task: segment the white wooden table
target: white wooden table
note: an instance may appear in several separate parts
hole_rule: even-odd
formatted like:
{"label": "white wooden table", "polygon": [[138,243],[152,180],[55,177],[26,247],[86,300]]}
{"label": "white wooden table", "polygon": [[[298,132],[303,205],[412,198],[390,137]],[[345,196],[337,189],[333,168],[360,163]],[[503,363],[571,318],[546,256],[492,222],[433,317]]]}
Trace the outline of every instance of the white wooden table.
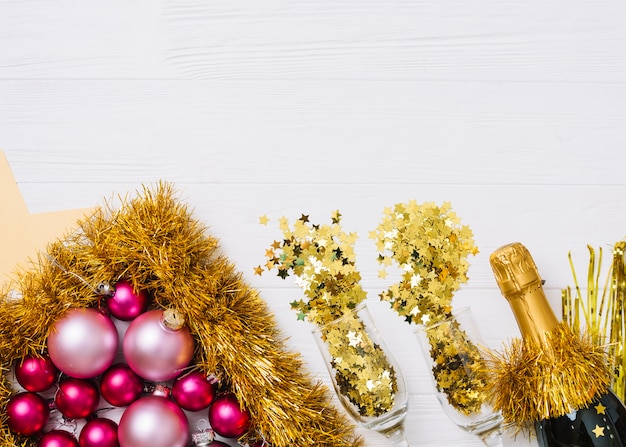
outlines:
{"label": "white wooden table", "polygon": [[[297,320],[288,303],[301,296],[295,282],[269,275],[255,276],[252,269],[264,261],[265,250],[280,233],[276,220],[283,215],[293,220],[305,212],[315,222],[326,223],[335,209],[341,210],[345,230],[358,232],[357,261],[376,319],[408,378],[410,393],[408,436],[412,445],[480,447],[481,441],[454,426],[439,408],[410,328],[377,299],[389,284],[377,276],[376,250],[367,234],[377,226],[384,207],[408,200],[450,202],[465,224],[471,225],[480,253],[471,260],[470,281],[455,297],[455,305],[471,305],[489,344],[496,347],[519,334],[507,304],[498,291],[488,261],[489,254],[503,244],[519,240],[531,250],[546,282],[546,289],[557,313],[561,289],[572,282],[566,253],[571,249],[581,270],[586,268],[587,244],[607,250],[626,235],[626,26],[626,4],[620,0],[523,1],[519,0],[266,1],[134,0],[0,0],[0,144],[32,213],[95,206],[113,194],[124,194],[161,179],[174,182],[182,197],[221,240],[224,251],[268,301],[292,346],[301,352],[311,370],[326,376],[307,324]],[[369,447],[386,445],[384,439],[363,431]],[[506,437],[506,446],[534,445],[534,441]],[[272,219],[266,227],[259,224],[261,214]]]}

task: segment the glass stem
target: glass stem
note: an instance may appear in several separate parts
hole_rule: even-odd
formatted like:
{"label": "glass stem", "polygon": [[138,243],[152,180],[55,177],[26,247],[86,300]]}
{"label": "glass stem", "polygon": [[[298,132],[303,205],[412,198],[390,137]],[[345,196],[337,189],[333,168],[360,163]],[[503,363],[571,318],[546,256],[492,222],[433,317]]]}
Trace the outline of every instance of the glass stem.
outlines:
{"label": "glass stem", "polygon": [[490,430],[485,431],[479,434],[480,438],[487,447],[503,447],[501,427],[497,426]]}

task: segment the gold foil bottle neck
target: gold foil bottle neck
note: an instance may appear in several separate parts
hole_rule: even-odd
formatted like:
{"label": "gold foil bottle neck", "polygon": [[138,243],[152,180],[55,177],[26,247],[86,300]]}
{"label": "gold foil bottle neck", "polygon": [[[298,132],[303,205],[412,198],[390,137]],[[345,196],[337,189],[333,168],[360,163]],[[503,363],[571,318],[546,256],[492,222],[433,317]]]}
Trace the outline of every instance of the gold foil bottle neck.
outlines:
{"label": "gold foil bottle neck", "polygon": [[490,261],[497,283],[504,297],[508,300],[517,321],[522,336],[526,339],[533,339],[539,342],[545,339],[545,333],[555,328],[558,324],[558,320],[549,304],[542,287],[542,281],[535,263],[530,253],[525,246],[517,241],[499,248],[491,254]]}
{"label": "gold foil bottle neck", "polygon": [[490,262],[498,285],[503,295],[508,299],[525,293],[528,288],[540,287],[542,282],[536,265],[530,253],[525,246],[518,242],[516,242],[501,247],[492,253],[490,257]]}

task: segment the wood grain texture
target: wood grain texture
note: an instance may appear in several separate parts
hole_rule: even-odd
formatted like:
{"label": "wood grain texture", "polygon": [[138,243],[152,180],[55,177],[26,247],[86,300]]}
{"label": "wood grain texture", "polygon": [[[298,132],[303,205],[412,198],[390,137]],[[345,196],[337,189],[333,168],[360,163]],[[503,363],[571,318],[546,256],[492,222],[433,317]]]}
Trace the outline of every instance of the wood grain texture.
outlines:
{"label": "wood grain texture", "polygon": [[[413,331],[377,299],[394,278],[379,279],[374,243],[367,237],[381,219],[383,207],[407,200],[450,202],[463,221],[472,228],[480,253],[471,260],[470,280],[455,297],[455,306],[471,305],[489,345],[496,347],[518,335],[515,321],[495,284],[487,256],[500,245],[519,240],[530,249],[540,267],[552,305],[559,312],[560,290],[573,282],[566,254],[571,250],[578,269],[586,269],[587,244],[604,249],[607,262],[612,244],[626,236],[625,200],[626,136],[626,4],[618,0],[525,1],[517,0],[446,0],[284,1],[114,0],[104,3],[91,0],[0,0],[0,142],[31,212],[91,207],[160,180],[170,181],[223,245],[222,249],[266,299],[291,345],[322,380],[328,380],[308,327],[297,320],[287,304],[301,295],[295,284],[270,275],[254,276],[253,267],[264,262],[265,248],[280,235],[275,219],[310,214],[311,219],[324,224],[336,208],[342,212],[344,229],[358,232],[357,261],[376,319],[407,376],[411,396],[408,432],[411,445],[480,447],[481,440],[458,429],[438,407]],[[504,446],[534,446],[536,441],[507,435]],[[365,432],[368,447],[387,445],[384,439]],[[265,214],[272,219],[267,227],[259,224],[258,217]]]}

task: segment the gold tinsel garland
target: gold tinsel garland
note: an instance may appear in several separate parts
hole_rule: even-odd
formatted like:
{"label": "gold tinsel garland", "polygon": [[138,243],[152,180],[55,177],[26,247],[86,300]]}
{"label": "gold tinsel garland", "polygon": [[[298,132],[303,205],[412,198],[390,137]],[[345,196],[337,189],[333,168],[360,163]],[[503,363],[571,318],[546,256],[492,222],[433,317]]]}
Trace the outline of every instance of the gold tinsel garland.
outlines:
{"label": "gold tinsel garland", "polygon": [[611,389],[622,402],[626,399],[626,315],[626,269],[624,259],[624,254],[626,250],[626,241],[618,241],[613,245],[612,258],[605,286],[600,285],[600,276],[602,264],[602,247],[599,247],[597,257],[594,248],[588,245],[589,255],[589,260],[587,272],[587,282],[582,284],[586,291],[586,296],[582,296],[581,290],[574,266],[571,251],[568,256],[575,286],[575,292],[573,294],[570,286],[562,290],[562,318],[574,331],[578,331],[582,328],[589,333],[594,344],[605,349],[612,370],[611,383]]}
{"label": "gold tinsel garland", "polygon": [[541,343],[531,338],[525,339],[514,338],[503,352],[491,352],[489,364],[489,372],[492,376],[489,385],[489,392],[494,409],[501,411],[505,422],[517,430],[532,428],[533,424],[541,420],[563,416],[573,411],[588,406],[593,399],[607,392],[610,380],[604,349],[594,344],[589,336],[573,332],[566,323],[560,323],[557,327],[545,334],[545,339]]}
{"label": "gold tinsel garland", "polygon": [[149,292],[153,307],[175,310],[183,316],[197,344],[193,365],[201,371],[217,375],[222,384],[226,384],[252,416],[251,435],[261,434],[272,447],[311,446],[360,446],[363,440],[355,436],[353,424],[331,404],[328,388],[305,373],[299,355],[288,350],[272,315],[257,291],[249,286],[228,259],[218,253],[218,240],[207,234],[207,228],[193,217],[185,205],[176,200],[172,186],[163,182],[152,188],[145,187],[134,200],[122,198],[120,207],[103,206],[79,223],[76,231],[50,245],[28,271],[17,272],[16,284],[5,285],[0,296],[0,354],[2,374],[0,382],[0,443],[4,446],[35,446],[35,439],[15,435],[8,429],[5,408],[13,392],[7,376],[13,363],[26,356],[45,352],[47,338],[51,325],[70,308],[98,307],[101,296],[96,293],[99,285],[126,279]]}

